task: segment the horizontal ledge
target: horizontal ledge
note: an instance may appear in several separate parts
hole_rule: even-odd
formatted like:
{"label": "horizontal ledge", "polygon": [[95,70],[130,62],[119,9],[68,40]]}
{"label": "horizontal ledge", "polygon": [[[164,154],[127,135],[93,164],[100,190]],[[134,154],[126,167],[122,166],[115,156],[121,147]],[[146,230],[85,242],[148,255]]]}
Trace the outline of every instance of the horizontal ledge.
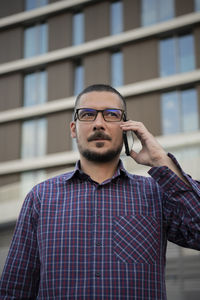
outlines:
{"label": "horizontal ledge", "polygon": [[[148,93],[160,90],[163,90],[176,87],[180,87],[184,85],[193,83],[200,82],[200,70],[196,70],[194,71],[161,78],[157,78],[127,85],[117,88],[121,93],[125,97],[135,96],[141,94]],[[38,117],[52,113],[67,110],[74,108],[75,101],[75,97],[68,97],[70,98],[60,99],[48,102],[44,104],[30,107],[22,107],[6,111],[0,112],[0,124],[13,121],[26,119],[29,118]]]}
{"label": "horizontal ledge", "polygon": [[77,46],[73,46],[49,52],[48,53],[31,58],[23,59],[2,64],[1,63],[0,70],[0,75],[6,74],[12,72],[43,66],[48,64],[54,62],[75,57],[79,57],[89,53],[105,49],[107,49],[125,44],[129,42],[134,41],[145,38],[158,35],[164,32],[172,32],[176,29],[189,26],[196,23],[200,22],[200,13],[193,13],[183,16],[179,17],[175,19],[147,27],[143,27],[136,29],[130,30],[114,36],[109,36],[99,39],[87,42]]}
{"label": "horizontal ledge", "polygon": [[[36,170],[41,169],[53,167],[64,166],[75,163],[79,158],[79,153],[74,151],[66,151],[66,152],[51,154],[42,157],[27,159],[22,159],[0,163],[0,175],[4,175],[23,172],[32,170]],[[157,137],[157,139],[162,146],[168,151],[178,149],[194,146],[200,146],[200,131],[191,133],[177,134]],[[137,152],[140,148],[140,144],[137,140],[134,145],[134,148]]]}
{"label": "horizontal ledge", "polygon": [[182,73],[183,74],[177,74],[170,76],[157,78],[144,81],[132,84],[127,85],[119,88],[119,90],[123,95],[125,97],[134,96],[136,95],[148,93],[156,91],[160,91],[176,87],[180,87],[187,84],[192,84],[200,81],[200,71],[199,69],[194,71]]}
{"label": "horizontal ledge", "polygon": [[26,171],[42,169],[46,168],[62,166],[71,164],[75,163],[78,159],[79,157],[79,153],[74,151],[66,151],[66,152],[51,154],[47,155],[43,157],[37,157],[28,159],[24,159],[0,163],[0,175],[1,175],[24,172]]}
{"label": "horizontal ledge", "polygon": [[6,28],[13,25],[22,24],[28,20],[28,21],[36,19],[47,16],[51,14],[57,13],[57,12],[74,7],[78,5],[82,5],[93,1],[91,0],[64,0],[53,3],[52,3],[39,8],[33,9],[29,11],[25,11],[5,17],[0,19],[0,29]]}
{"label": "horizontal ledge", "polygon": [[12,121],[21,120],[29,118],[38,117],[48,114],[66,110],[73,109],[75,102],[75,97],[69,97],[71,98],[60,99],[48,102],[47,103],[34,106],[26,107],[22,107],[2,112],[0,112],[0,124],[3,123]]}

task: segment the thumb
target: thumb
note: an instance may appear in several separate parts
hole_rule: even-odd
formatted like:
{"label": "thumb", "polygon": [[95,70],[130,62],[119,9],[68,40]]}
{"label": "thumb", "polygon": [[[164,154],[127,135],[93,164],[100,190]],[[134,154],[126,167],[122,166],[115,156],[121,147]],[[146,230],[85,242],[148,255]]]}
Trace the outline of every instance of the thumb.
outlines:
{"label": "thumb", "polygon": [[137,160],[137,157],[138,153],[136,152],[132,149],[131,148],[130,155],[134,160]]}

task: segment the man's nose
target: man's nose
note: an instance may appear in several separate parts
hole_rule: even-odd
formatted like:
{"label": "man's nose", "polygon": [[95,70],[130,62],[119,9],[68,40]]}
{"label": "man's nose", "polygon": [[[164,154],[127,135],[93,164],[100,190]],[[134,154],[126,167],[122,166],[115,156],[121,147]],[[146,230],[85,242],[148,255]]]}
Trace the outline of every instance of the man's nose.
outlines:
{"label": "man's nose", "polygon": [[94,121],[93,129],[95,130],[98,129],[103,129],[104,131],[105,127],[105,121],[101,112],[98,112],[95,120]]}

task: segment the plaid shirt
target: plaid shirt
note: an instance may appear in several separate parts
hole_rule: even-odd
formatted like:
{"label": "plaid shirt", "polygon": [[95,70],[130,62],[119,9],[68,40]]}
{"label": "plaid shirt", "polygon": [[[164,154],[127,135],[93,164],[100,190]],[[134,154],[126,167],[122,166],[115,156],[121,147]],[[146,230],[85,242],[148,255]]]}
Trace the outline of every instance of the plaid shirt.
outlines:
{"label": "plaid shirt", "polygon": [[167,239],[183,246],[200,250],[200,184],[186,175],[191,184],[191,188],[183,183],[173,172],[166,167],[154,167],[149,172],[152,177],[145,177],[128,174],[120,161],[118,169],[113,177],[100,184],[93,181],[76,166],[74,171],[48,180],[34,187],[25,200],[17,225],[0,284],[0,299],[57,299],[86,299],[101,300],[142,299],[160,300],[166,299],[165,278],[165,259]]}

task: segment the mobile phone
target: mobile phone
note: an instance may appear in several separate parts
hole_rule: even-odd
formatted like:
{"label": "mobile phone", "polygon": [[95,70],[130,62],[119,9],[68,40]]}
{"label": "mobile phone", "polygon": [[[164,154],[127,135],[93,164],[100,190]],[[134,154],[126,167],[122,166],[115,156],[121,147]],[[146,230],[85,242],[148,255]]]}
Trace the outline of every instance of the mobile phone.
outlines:
{"label": "mobile phone", "polygon": [[133,148],[134,139],[132,131],[129,131],[125,132],[124,130],[123,135],[123,139],[125,147],[125,152],[127,156],[130,156],[131,149]]}
{"label": "mobile phone", "polygon": [[[133,132],[131,131],[127,131],[125,132],[124,130],[123,135],[123,139],[125,148],[125,152],[127,156],[130,156],[131,149],[133,148],[134,139]],[[123,121],[126,122],[127,120],[126,115],[124,115]]]}

